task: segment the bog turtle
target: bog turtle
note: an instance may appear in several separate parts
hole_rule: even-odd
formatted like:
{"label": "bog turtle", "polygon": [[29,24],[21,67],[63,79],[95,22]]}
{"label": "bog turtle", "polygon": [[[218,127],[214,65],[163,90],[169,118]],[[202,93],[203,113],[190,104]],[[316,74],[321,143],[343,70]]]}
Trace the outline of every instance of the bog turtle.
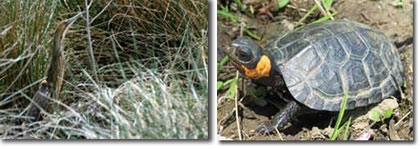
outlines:
{"label": "bog turtle", "polygon": [[270,132],[277,128],[281,130],[290,119],[300,113],[302,109],[309,109],[313,111],[339,111],[346,92],[348,96],[346,110],[362,107],[377,103],[397,92],[403,83],[402,66],[396,47],[390,42],[384,34],[363,24],[349,20],[334,20],[309,25],[281,37],[274,39],[263,49],[247,37],[240,37],[231,43],[233,50],[229,55],[231,62],[242,74],[256,82],[282,92],[282,97],[287,102],[286,106],[273,116],[271,121],[257,126],[257,131],[265,133]]}

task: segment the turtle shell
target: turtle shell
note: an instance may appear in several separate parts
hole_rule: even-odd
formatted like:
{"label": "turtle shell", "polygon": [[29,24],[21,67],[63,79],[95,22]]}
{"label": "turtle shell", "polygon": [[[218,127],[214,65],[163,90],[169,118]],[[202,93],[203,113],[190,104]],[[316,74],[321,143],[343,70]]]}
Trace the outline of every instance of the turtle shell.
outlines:
{"label": "turtle shell", "polygon": [[288,90],[297,101],[314,110],[339,111],[340,105],[344,98],[346,91],[348,95],[348,102],[345,109],[352,109],[380,102],[385,98],[390,96],[397,91],[403,82],[401,61],[396,48],[387,38],[384,34],[363,24],[348,20],[335,20],[309,25],[275,40],[268,45],[265,52],[271,57],[281,73]]}

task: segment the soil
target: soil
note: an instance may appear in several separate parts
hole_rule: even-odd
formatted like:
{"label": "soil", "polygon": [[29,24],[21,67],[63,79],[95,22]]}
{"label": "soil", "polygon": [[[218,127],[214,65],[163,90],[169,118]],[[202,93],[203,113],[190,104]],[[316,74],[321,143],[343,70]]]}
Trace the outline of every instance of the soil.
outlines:
{"label": "soil", "polygon": [[[383,103],[351,111],[346,111],[344,122],[351,116],[352,121],[348,130],[348,140],[413,140],[414,135],[413,120],[413,30],[413,1],[407,0],[401,5],[397,5],[395,0],[380,1],[376,0],[366,0],[352,1],[338,0],[333,3],[331,10],[335,19],[350,19],[366,24],[383,32],[398,48],[403,66],[405,84],[402,88],[402,93],[386,100],[397,103],[391,118],[375,122],[368,118],[368,113]],[[321,112],[302,115],[291,121],[285,129],[268,135],[261,134],[255,131],[256,125],[268,121],[286,102],[277,102],[279,97],[268,90],[261,95],[255,96],[246,96],[260,88],[244,77],[240,76],[238,87],[238,102],[236,107],[235,100],[227,98],[228,86],[218,90],[217,127],[219,136],[225,140],[329,140],[334,129],[337,113]],[[300,21],[306,13],[315,3],[311,0],[291,0],[287,6],[279,10],[269,7],[258,8],[261,6],[270,6],[271,1],[241,0],[247,9],[241,10],[235,2],[230,4],[229,11],[238,16],[239,22],[235,23],[230,20],[218,15],[218,61],[222,60],[225,51],[229,51],[230,41],[241,35],[241,27],[246,26],[251,32],[263,38],[256,42],[263,47],[275,37],[286,34],[296,28],[321,18],[324,14],[317,10],[306,18]],[[231,79],[237,75],[236,71],[232,65],[228,63],[219,69],[218,81],[225,81]],[[227,5],[230,1],[218,1],[218,10]],[[340,135],[339,140],[343,140],[344,135]],[[250,12],[251,6],[255,12]],[[237,127],[240,126],[240,134]],[[235,110],[238,109],[237,117]],[[277,106],[271,103],[278,103]],[[261,14],[258,12],[266,12]]]}

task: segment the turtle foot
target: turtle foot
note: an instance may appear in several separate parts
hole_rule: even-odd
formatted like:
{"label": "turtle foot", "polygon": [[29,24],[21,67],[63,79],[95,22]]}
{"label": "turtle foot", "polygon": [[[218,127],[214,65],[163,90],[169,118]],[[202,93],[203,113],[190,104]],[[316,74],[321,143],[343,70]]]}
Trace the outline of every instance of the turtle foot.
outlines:
{"label": "turtle foot", "polygon": [[256,132],[266,135],[273,133],[275,129],[271,123],[269,122],[264,122],[266,123],[259,124],[256,128]]}

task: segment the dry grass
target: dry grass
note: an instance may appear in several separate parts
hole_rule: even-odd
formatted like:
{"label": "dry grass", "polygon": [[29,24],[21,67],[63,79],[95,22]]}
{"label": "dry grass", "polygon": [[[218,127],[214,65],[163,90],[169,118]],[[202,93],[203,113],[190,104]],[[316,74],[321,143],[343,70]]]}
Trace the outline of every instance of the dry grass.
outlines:
{"label": "dry grass", "polygon": [[[208,85],[207,58],[208,42],[207,1],[158,1],[154,2],[130,0],[116,1],[65,1],[39,0],[37,1],[24,1],[25,8],[20,8],[19,1],[2,1],[0,5],[0,77],[0,135],[6,139],[21,138],[74,139],[84,138],[95,139],[107,138],[172,139],[208,139]],[[49,64],[49,52],[52,47],[52,37],[56,23],[72,16],[85,10],[83,19],[79,19],[71,28],[65,41],[66,61],[66,75],[60,99],[52,99],[52,105],[44,111],[44,120],[32,123],[26,122],[25,109],[38,88],[38,84],[44,77]],[[88,7],[89,19],[86,19],[86,3]]]}

